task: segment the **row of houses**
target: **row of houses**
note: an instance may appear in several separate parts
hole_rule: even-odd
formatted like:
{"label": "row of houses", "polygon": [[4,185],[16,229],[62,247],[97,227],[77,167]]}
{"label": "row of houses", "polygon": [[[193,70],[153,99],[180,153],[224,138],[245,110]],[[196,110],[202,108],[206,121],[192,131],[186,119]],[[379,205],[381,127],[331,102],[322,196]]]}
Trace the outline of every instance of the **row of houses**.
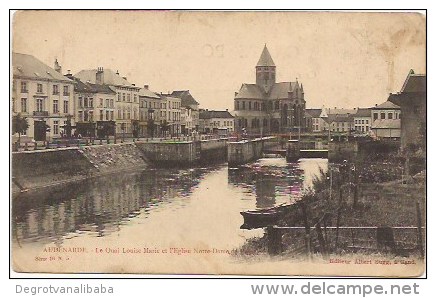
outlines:
{"label": "row of houses", "polygon": [[379,105],[369,108],[341,109],[334,108],[310,109],[306,109],[306,119],[308,127],[311,127],[311,132],[323,132],[327,131],[339,133],[349,133],[367,135],[373,134],[377,137],[383,138],[385,137],[396,138],[400,138],[401,120],[401,108],[391,102],[387,101]]}
{"label": "row of houses", "polygon": [[306,125],[310,131],[316,133],[327,132],[343,134],[354,134],[369,135],[375,138],[380,139],[386,138],[393,139],[401,139],[402,148],[410,144],[422,143],[425,139],[426,119],[426,75],[422,74],[415,74],[413,70],[410,70],[400,92],[396,94],[390,94],[387,101],[369,108],[340,109],[336,108],[306,109],[305,114]]}
{"label": "row of houses", "polygon": [[233,116],[227,111],[207,111],[203,114],[199,107],[199,103],[191,94],[189,90],[185,90],[161,93],[151,91],[148,85],[140,86],[130,83],[126,76],[121,76],[119,72],[104,68],[82,70],[75,74],[69,72],[65,76],[59,63],[56,59],[52,68],[31,55],[16,53],[12,53],[13,72],[12,101],[12,110],[13,116],[19,114],[27,120],[29,128],[23,133],[36,140],[60,137],[73,130],[75,134],[83,136],[92,136],[101,132],[105,135],[132,136],[137,137],[144,136],[148,137],[168,135],[174,136],[189,135],[195,132],[211,132],[219,128],[225,128],[231,133],[234,129]]}

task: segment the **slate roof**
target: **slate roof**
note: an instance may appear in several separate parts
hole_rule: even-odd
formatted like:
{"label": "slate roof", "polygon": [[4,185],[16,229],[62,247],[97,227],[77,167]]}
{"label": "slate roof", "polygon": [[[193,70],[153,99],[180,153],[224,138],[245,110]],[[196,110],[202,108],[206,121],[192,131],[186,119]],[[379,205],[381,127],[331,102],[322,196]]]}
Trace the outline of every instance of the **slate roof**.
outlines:
{"label": "slate roof", "polygon": [[265,45],[259,60],[257,64],[257,66],[275,66],[275,65],[269,52],[265,43]]}
{"label": "slate roof", "polygon": [[321,114],[322,110],[323,109],[306,109],[306,113],[313,118],[319,118]]}
{"label": "slate roof", "polygon": [[68,82],[74,83],[72,81],[63,75],[36,58],[31,55],[12,52],[12,59],[13,77],[22,77],[43,80],[54,80]]}
{"label": "slate roof", "polygon": [[371,117],[371,109],[369,108],[359,108],[354,116],[355,117]]}
{"label": "slate roof", "polygon": [[328,115],[341,115],[354,114],[358,111],[354,109],[333,108],[335,109],[327,108],[326,111]]}
{"label": "slate roof", "polygon": [[225,111],[206,110],[201,110],[199,114],[199,118],[202,119],[221,118],[234,118],[234,116],[229,113],[231,112]]}
{"label": "slate roof", "polygon": [[[109,69],[103,69],[103,73],[104,79],[103,84],[108,85],[121,86],[130,87],[134,87],[132,84],[118,74],[116,74],[113,70]],[[73,76],[78,77],[81,81],[85,82],[89,81],[91,83],[95,84],[96,82],[96,77],[97,69],[91,69],[87,70],[82,70]]]}
{"label": "slate roof", "polygon": [[404,93],[409,93],[426,92],[427,87],[426,84],[426,75],[424,74],[415,74],[413,70],[411,69],[402,87],[401,92]]}
{"label": "slate roof", "polygon": [[259,99],[257,100],[288,99],[288,92],[293,92],[296,87],[297,87],[298,83],[296,82],[280,82],[274,84],[268,94],[262,91],[261,87],[256,84],[245,84],[247,83],[242,84],[240,89],[238,93],[236,94],[235,99]]}
{"label": "slate roof", "polygon": [[400,109],[400,106],[397,105],[389,101],[387,101],[383,103],[372,108],[373,109]]}
{"label": "slate roof", "polygon": [[157,94],[153,92],[148,89],[145,88],[141,88],[139,91],[139,97],[145,97],[149,98],[160,99],[160,98]]}
{"label": "slate roof", "polygon": [[74,81],[74,91],[76,92],[89,93],[99,93],[112,94],[116,94],[115,90],[110,87],[111,86],[104,85],[94,84],[86,82],[83,82],[77,78],[71,75],[66,75],[64,76],[73,81]]}
{"label": "slate roof", "polygon": [[171,95],[177,97],[181,98],[181,106],[186,107],[194,105],[199,105],[199,104],[193,97],[190,93],[189,90],[182,90],[180,91],[173,91]]}
{"label": "slate roof", "polygon": [[334,114],[329,114],[326,120],[328,123],[337,122],[352,122],[353,120],[354,115]]}
{"label": "slate roof", "polygon": [[401,129],[401,119],[376,119],[378,120],[374,120],[372,125],[372,129]]}

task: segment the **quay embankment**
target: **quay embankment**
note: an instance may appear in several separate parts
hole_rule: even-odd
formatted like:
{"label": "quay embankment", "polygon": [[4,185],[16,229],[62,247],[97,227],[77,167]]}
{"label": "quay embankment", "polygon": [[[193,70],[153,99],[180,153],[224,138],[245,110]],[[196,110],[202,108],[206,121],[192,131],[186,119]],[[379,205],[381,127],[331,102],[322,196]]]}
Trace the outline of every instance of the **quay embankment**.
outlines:
{"label": "quay embankment", "polygon": [[12,193],[15,194],[25,191],[29,191],[46,187],[50,187],[98,176],[129,169],[139,169],[148,166],[142,153],[134,143],[125,143],[121,144],[113,144],[77,147],[38,150],[34,151],[12,152]]}
{"label": "quay embankment", "polygon": [[128,143],[108,144],[62,148],[15,152],[12,153],[12,193],[16,194],[25,191],[59,185],[65,183],[78,181],[89,178],[127,170],[143,169],[149,166],[156,167],[176,167],[191,166],[216,162],[225,161],[227,156],[227,139],[211,139],[210,140],[186,141],[174,140],[154,141],[139,141]]}

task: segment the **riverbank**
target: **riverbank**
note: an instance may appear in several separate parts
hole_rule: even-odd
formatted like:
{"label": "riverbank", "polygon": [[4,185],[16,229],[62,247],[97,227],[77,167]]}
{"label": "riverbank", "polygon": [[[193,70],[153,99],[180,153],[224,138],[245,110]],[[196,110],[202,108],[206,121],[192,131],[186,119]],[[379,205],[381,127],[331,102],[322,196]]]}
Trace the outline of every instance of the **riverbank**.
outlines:
{"label": "riverbank", "polygon": [[[404,177],[402,169],[398,165],[385,160],[371,163],[331,165],[329,170],[314,181],[313,188],[303,196],[302,200],[293,205],[277,223],[275,228],[268,231],[261,237],[250,239],[234,254],[245,259],[257,259],[261,254],[293,256],[291,258],[306,258],[309,251],[311,255],[327,258],[332,255],[363,254],[383,254],[404,257],[420,256],[425,246],[425,229],[419,235],[418,225],[425,226],[426,220],[426,170],[421,171],[413,176]],[[369,168],[374,172],[368,173]]]}
{"label": "riverbank", "polygon": [[122,144],[110,144],[76,148],[63,148],[21,152],[13,152],[12,157],[12,194],[15,195],[24,192],[36,190],[43,188],[56,186],[79,181],[126,170],[142,169],[147,167],[147,163],[141,152],[134,143],[126,143]]}

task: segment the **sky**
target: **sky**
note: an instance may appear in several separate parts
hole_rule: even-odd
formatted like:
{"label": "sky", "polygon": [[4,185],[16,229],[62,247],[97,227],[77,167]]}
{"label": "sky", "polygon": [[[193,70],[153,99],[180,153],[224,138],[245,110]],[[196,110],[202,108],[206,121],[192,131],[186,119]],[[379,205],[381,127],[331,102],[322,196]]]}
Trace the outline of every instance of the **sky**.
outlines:
{"label": "sky", "polygon": [[255,66],[266,43],[276,65],[278,81],[299,81],[304,87],[307,108],[332,107],[344,108],[369,107],[386,101],[389,93],[399,92],[410,69],[414,69],[415,73],[426,73],[426,16],[416,13],[330,12],[235,12],[141,11],[23,11],[15,14],[12,29],[13,51],[32,55],[52,67],[56,57],[62,66],[64,74],[68,69],[74,74],[83,69],[109,68],[120,73],[137,86],[149,85],[152,91],[164,93],[175,90],[190,90],[202,108],[233,110],[234,93],[238,91],[242,83],[255,83]]}

